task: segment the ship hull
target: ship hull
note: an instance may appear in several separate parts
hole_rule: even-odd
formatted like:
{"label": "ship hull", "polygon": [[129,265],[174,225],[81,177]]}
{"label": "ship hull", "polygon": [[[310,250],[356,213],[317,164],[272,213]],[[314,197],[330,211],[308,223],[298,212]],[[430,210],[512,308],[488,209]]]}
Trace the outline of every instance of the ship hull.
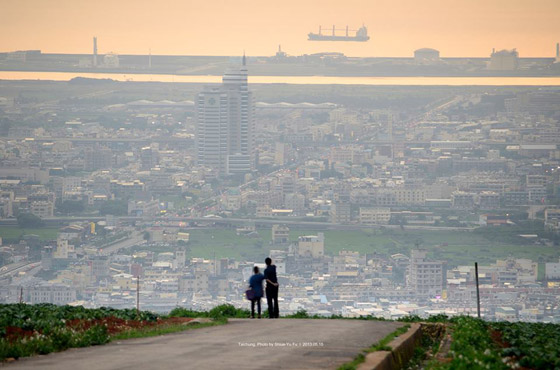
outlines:
{"label": "ship hull", "polygon": [[342,36],[322,35],[310,33],[308,35],[308,40],[311,41],[344,41],[365,42],[367,41],[371,38],[368,36]]}

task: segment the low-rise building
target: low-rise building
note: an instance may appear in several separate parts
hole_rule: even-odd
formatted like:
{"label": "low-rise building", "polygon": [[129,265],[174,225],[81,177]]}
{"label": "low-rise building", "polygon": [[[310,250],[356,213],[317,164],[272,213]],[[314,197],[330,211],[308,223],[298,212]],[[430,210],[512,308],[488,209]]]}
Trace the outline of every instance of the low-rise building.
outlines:
{"label": "low-rise building", "polygon": [[407,286],[414,291],[419,299],[429,299],[439,297],[441,297],[443,289],[443,261],[432,261],[427,259],[427,250],[412,250],[410,262],[408,270]]}
{"label": "low-rise building", "polygon": [[312,235],[306,236],[299,236],[298,241],[297,247],[298,255],[303,257],[322,258],[324,255],[324,234],[319,232],[317,236]]}
{"label": "low-rise building", "polygon": [[360,207],[359,214],[359,219],[361,224],[366,225],[373,225],[388,224],[391,218],[391,212],[390,208],[380,208]]}
{"label": "low-rise building", "polygon": [[289,226],[276,224],[272,226],[271,234],[272,232],[272,243],[275,244],[284,244],[289,242],[290,238],[290,231]]}

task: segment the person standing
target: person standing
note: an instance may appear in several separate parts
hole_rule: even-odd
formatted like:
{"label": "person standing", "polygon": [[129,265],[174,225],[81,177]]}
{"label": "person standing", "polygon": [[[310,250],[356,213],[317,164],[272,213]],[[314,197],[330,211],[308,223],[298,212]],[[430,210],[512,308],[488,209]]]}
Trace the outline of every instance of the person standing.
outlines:
{"label": "person standing", "polygon": [[276,266],[272,264],[271,258],[267,257],[265,260],[266,268],[264,272],[264,278],[266,281],[266,292],[267,302],[268,306],[269,318],[279,318],[278,295],[279,286],[277,278],[276,270]]}
{"label": "person standing", "polygon": [[253,269],[254,273],[249,280],[249,287],[253,290],[254,294],[251,300],[251,318],[255,319],[255,304],[257,304],[258,314],[258,318],[261,319],[261,299],[263,296],[263,290],[262,283],[264,279],[264,275],[259,272],[259,269],[256,265]]}

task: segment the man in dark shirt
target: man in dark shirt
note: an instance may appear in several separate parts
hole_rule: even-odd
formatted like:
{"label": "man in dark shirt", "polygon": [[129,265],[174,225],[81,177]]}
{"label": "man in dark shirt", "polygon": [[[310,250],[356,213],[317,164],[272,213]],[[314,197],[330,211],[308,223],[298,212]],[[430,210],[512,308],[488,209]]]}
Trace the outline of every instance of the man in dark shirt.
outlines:
{"label": "man in dark shirt", "polygon": [[276,266],[271,264],[272,262],[271,258],[267,257],[265,260],[266,268],[264,271],[264,278],[266,281],[266,292],[267,302],[268,306],[269,318],[279,318],[278,297],[278,283],[276,271]]}

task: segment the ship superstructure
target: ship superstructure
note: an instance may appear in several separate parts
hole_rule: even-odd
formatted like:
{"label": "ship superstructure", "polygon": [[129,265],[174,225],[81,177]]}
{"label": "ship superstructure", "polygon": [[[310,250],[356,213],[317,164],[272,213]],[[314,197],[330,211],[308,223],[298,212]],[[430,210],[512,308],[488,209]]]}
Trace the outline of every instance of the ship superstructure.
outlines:
{"label": "ship superstructure", "polygon": [[[319,26],[319,33],[314,33],[310,32],[308,35],[308,41],[350,41],[365,42],[369,40],[370,38],[367,33],[367,27],[363,26],[356,30],[350,30],[348,26],[344,29],[338,29],[333,25],[331,34],[324,34],[321,26]],[[345,35],[338,34],[337,36],[337,31],[345,31]],[[351,33],[355,33],[352,36]]]}

